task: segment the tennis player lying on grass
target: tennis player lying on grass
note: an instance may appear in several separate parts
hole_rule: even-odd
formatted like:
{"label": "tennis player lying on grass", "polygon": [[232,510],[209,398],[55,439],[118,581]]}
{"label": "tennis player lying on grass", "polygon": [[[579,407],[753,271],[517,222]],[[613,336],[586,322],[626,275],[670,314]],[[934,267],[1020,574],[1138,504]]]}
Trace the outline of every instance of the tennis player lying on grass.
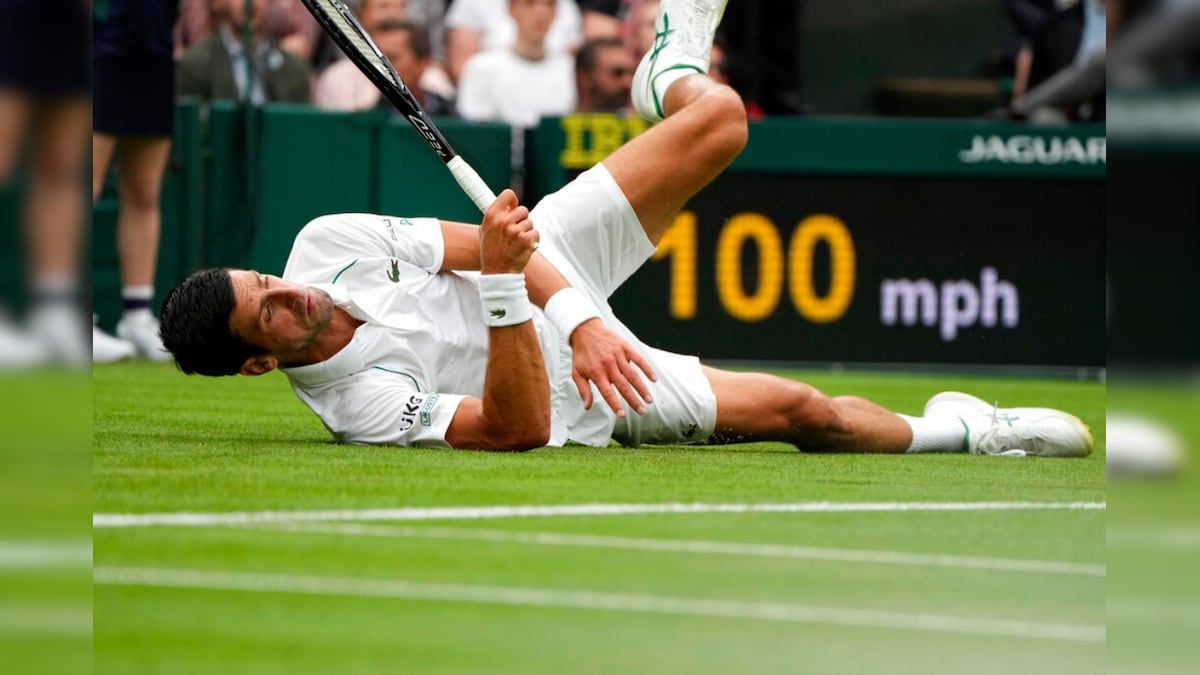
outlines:
{"label": "tennis player lying on grass", "polygon": [[317,218],[298,234],[282,278],[246,270],[205,270],[193,274],[165,297],[161,316],[163,341],[184,373],[260,375],[281,368],[298,394],[340,442],[516,451],[574,441],[586,444],[715,443],[763,440],[786,441],[807,452],[956,452],[1083,456],[1093,443],[1086,425],[1068,413],[1036,408],[997,410],[975,397],[949,392],[931,398],[922,418],[898,415],[859,397],[829,397],[809,385],[768,375],[730,372],[702,366],[696,358],[659,351],[640,342],[612,313],[606,298],[649,257],[679,209],[740,153],[748,136],[743,104],[736,92],[704,75],[723,0],[666,0],[658,14],[659,46],[638,66],[633,95],[636,108],[648,119],[665,119],[529,211],[507,190],[488,209],[481,225],[348,213]]}

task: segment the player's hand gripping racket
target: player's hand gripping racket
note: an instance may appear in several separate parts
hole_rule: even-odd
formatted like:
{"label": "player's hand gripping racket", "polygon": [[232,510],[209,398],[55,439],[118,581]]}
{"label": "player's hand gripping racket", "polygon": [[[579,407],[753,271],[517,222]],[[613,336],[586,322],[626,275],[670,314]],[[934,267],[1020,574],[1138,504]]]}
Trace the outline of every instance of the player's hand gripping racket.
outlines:
{"label": "player's hand gripping racket", "polygon": [[465,193],[481,211],[486,211],[496,197],[473,168],[464,161],[455,151],[419,104],[390,62],[383,54],[353,13],[342,0],[301,0],[324,30],[351,60],[407,119],[425,141],[440,157]]}

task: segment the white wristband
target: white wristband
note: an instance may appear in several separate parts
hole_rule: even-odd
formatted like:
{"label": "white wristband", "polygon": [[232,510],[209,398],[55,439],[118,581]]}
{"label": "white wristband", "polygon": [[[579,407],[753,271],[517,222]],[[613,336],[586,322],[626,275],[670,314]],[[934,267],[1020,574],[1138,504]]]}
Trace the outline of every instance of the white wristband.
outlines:
{"label": "white wristband", "polygon": [[594,304],[580,291],[570,286],[555,293],[545,305],[544,312],[548,320],[555,326],[556,330],[563,340],[569,341],[571,335],[578,326],[587,320],[601,316]]}
{"label": "white wristband", "polygon": [[519,324],[532,319],[532,307],[529,302],[523,274],[489,274],[479,276],[480,296],[485,324],[491,327],[501,327]]}

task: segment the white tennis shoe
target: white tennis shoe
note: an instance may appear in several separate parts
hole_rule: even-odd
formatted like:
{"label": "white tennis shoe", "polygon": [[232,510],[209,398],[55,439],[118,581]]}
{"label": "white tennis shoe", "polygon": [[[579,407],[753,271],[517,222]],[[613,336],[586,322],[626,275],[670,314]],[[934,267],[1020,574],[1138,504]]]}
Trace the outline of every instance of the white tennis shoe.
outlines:
{"label": "white tennis shoe", "polygon": [[1051,408],[1000,408],[968,394],[957,392],[942,392],[931,398],[923,409],[926,416],[948,415],[957,417],[966,425],[968,451],[973,454],[1017,456],[1031,455],[1050,457],[1082,457],[1090,454],[1094,443],[1092,435],[1086,424],[1073,415]]}
{"label": "white tennis shoe", "polygon": [[663,73],[680,70],[708,73],[714,36],[728,0],[663,0],[655,20],[656,34],[654,45],[643,57],[635,73],[631,91],[632,104],[641,116],[652,121],[661,121],[664,116],[662,105],[654,86],[655,82]]}
{"label": "white tennis shoe", "polygon": [[151,361],[162,362],[169,360],[171,356],[164,347],[159,334],[159,321],[148,312],[137,312],[121,318],[117,325],[117,337],[135,346],[137,356]]}
{"label": "white tennis shoe", "polygon": [[45,364],[50,356],[46,347],[8,318],[6,314],[0,312],[0,371],[14,370],[35,367]]}
{"label": "white tennis shoe", "polygon": [[106,364],[133,358],[136,352],[136,348],[132,343],[105,333],[97,327],[93,326],[92,339],[92,364]]}

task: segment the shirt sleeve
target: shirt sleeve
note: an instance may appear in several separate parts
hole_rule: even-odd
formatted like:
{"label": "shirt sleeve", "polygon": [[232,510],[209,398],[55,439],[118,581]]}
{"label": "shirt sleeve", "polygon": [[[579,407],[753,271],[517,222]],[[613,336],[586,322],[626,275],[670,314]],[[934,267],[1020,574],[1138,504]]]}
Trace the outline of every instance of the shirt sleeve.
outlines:
{"label": "shirt sleeve", "polygon": [[[338,442],[356,445],[384,445],[410,447],[451,448],[444,438],[457,409],[466,396],[453,394],[421,391],[404,374],[373,370],[354,375],[331,396],[327,392],[321,399],[332,403],[329,410],[317,413]],[[314,411],[322,407],[318,401]]]}
{"label": "shirt sleeve", "polygon": [[283,276],[290,279],[307,278],[324,278],[326,267],[337,268],[360,258],[375,257],[392,257],[434,274],[440,271],[444,258],[444,242],[440,221],[435,218],[408,218],[367,214],[336,214],[320,217],[312,221],[297,235]]}

